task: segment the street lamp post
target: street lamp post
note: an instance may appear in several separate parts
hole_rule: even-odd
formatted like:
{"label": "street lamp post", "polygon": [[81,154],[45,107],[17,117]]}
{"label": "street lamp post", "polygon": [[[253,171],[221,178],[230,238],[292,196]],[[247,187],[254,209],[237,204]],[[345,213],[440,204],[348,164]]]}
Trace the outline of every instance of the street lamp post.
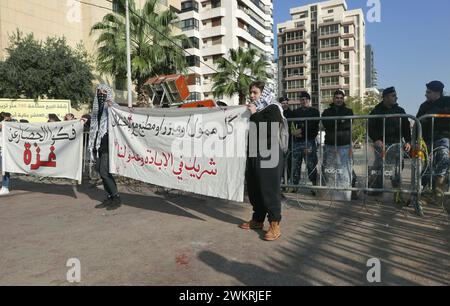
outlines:
{"label": "street lamp post", "polygon": [[128,107],[132,109],[132,87],[131,68],[131,57],[130,36],[130,25],[129,6],[129,2],[130,1],[126,0],[126,31],[127,59],[127,80],[128,100]]}

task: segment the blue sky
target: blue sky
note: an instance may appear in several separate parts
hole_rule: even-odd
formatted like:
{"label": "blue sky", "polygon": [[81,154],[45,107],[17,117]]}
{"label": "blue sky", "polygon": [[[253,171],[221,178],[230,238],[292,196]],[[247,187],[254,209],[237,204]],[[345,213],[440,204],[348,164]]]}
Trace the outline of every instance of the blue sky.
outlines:
{"label": "blue sky", "polygon": [[[381,23],[368,23],[366,17],[366,42],[373,45],[375,56],[375,65],[378,71],[379,79],[379,87],[383,88],[391,86],[396,86],[399,97],[399,104],[405,108],[407,112],[415,115],[420,104],[424,102],[425,84],[429,81],[437,79],[442,81],[446,86],[446,91],[450,93],[450,17],[450,1],[444,0],[411,1],[406,0],[381,0]],[[303,0],[274,0],[274,17],[275,29],[277,24],[290,19],[289,9],[319,1]],[[362,8],[366,16],[370,9],[367,5],[367,0],[347,0],[349,9]]]}

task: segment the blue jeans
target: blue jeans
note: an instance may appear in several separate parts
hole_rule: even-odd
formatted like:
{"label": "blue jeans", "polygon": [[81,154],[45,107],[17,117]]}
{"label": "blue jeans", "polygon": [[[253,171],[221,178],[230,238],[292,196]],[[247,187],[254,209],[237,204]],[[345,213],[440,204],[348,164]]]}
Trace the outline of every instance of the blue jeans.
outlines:
{"label": "blue jeans", "polygon": [[317,166],[318,162],[317,149],[317,145],[315,141],[311,141],[307,142],[294,142],[293,147],[292,159],[293,175],[293,185],[299,185],[301,178],[301,169],[303,161],[304,160],[306,164],[308,172],[308,176],[310,180],[314,185],[317,184]]}
{"label": "blue jeans", "polygon": [[351,166],[352,162],[351,147],[350,145],[344,146],[337,146],[326,145],[324,152],[324,164],[323,166],[325,179],[328,187],[335,187],[350,188],[352,184],[352,175]]}
{"label": "blue jeans", "polygon": [[428,145],[429,154],[433,153],[433,164],[431,165],[431,159],[429,155],[429,159],[430,167],[429,165],[423,175],[422,182],[422,186],[428,186],[431,180],[433,184],[437,177],[444,177],[448,175],[450,166],[449,147],[450,147],[448,138],[443,138],[435,141],[433,146],[434,152],[431,152],[431,145]]}
{"label": "blue jeans", "polygon": [[2,183],[2,187],[7,188],[9,189],[10,183],[10,173],[7,173],[7,171],[3,177]]}

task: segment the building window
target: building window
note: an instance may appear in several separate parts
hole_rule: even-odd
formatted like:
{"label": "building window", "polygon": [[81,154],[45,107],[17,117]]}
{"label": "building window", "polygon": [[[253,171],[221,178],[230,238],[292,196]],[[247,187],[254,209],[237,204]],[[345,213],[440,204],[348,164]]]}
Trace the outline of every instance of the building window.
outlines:
{"label": "building window", "polygon": [[186,61],[189,67],[200,67],[200,58],[198,56],[192,55],[193,56],[188,56],[186,57]]}
{"label": "building window", "polygon": [[335,38],[320,40],[320,47],[322,48],[326,48],[335,47],[339,46],[339,38],[335,37]]}
{"label": "building window", "polygon": [[344,55],[344,59],[348,60],[350,57],[349,52],[345,52]]}
{"label": "building window", "polygon": [[334,86],[339,85],[339,77],[335,76],[336,77],[322,77],[321,80],[321,86]]}
{"label": "building window", "polygon": [[349,26],[347,25],[345,26],[344,27],[344,32],[345,34],[349,34],[350,32]]}
{"label": "building window", "polygon": [[350,45],[349,39],[345,39],[344,41],[344,45],[345,47],[349,47]]}
{"label": "building window", "polygon": [[116,13],[123,15],[125,15],[125,7],[122,2],[123,1],[117,0],[113,0],[113,11]]}
{"label": "building window", "polygon": [[183,31],[192,30],[198,30],[199,28],[199,22],[198,20],[194,18],[189,18],[191,19],[182,20],[181,23],[181,28]]}
{"label": "building window", "polygon": [[199,7],[197,1],[186,1],[181,3],[181,11],[182,13],[192,11],[196,11],[196,12],[200,11],[198,9]]}
{"label": "building window", "polygon": [[118,90],[123,91],[127,90],[127,78],[128,77],[124,76],[117,75],[115,78],[115,89]]}
{"label": "building window", "polygon": [[340,71],[340,68],[338,63],[333,64],[321,65],[321,72],[324,73],[335,73]]}
{"label": "building window", "polygon": [[324,26],[320,28],[321,34],[323,36],[337,34],[339,33],[339,25],[335,24],[335,25]]}
{"label": "building window", "polygon": [[183,45],[182,45],[184,49],[194,48],[199,49],[199,39],[196,37],[189,37],[188,39],[183,41]]}
{"label": "building window", "polygon": [[339,59],[339,51],[330,51],[328,52],[323,52],[319,55],[321,55],[321,60],[323,61],[334,60]]}
{"label": "building window", "polygon": [[212,28],[213,27],[221,26],[221,17],[219,17],[217,18],[211,19],[212,24]]}
{"label": "building window", "polygon": [[211,6],[212,8],[216,8],[221,7],[221,0],[212,0],[211,2]]}
{"label": "building window", "polygon": [[335,10],[332,9],[328,10],[328,14],[332,14],[334,11]]}

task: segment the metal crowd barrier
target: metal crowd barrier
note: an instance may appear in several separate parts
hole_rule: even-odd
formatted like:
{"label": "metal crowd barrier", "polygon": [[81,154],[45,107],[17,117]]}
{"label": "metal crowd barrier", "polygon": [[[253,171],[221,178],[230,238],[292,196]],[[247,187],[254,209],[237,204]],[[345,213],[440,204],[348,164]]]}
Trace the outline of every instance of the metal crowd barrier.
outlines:
{"label": "metal crowd barrier", "polygon": [[[328,191],[337,194],[341,193],[341,198],[348,200],[349,193],[353,192],[360,193],[391,193],[398,197],[405,194],[410,195],[412,203],[418,215],[423,216],[423,210],[420,199],[421,195],[421,183],[422,165],[419,154],[412,154],[411,158],[404,153],[403,146],[403,141],[400,127],[398,142],[382,149],[375,148],[369,140],[369,120],[382,119],[384,124],[378,128],[383,129],[383,142],[386,147],[386,119],[398,119],[401,127],[403,120],[413,121],[416,128],[412,128],[412,139],[411,144],[413,153],[420,149],[420,141],[422,137],[422,130],[420,121],[413,116],[396,114],[392,115],[329,117],[287,119],[289,124],[303,122],[305,126],[304,138],[308,139],[309,127],[315,122],[319,122],[319,131],[318,135],[319,141],[315,140],[299,143],[292,134],[291,138],[290,149],[286,157],[284,172],[284,181],[282,187],[297,190],[305,189],[315,191]],[[330,147],[325,148],[324,141],[324,128],[321,122],[325,121],[334,121],[335,131],[334,159],[339,158],[337,140],[338,121],[350,121],[351,128],[350,137],[352,141],[348,149],[349,169],[345,169],[349,174],[351,180],[344,184],[339,180],[342,169],[332,169],[324,161],[331,156],[324,156],[324,149],[327,149],[325,153],[330,154]],[[353,130],[356,122],[364,121],[364,144],[361,149],[355,148],[353,141]],[[309,158],[315,159],[314,154],[317,154],[317,162],[313,171],[307,167]],[[296,161],[302,152],[303,157],[306,167],[296,165],[291,161]],[[391,177],[396,177],[396,186],[386,187],[387,177]],[[317,179],[315,183],[308,182],[308,177],[315,171],[317,175]],[[294,182],[295,171],[300,171],[300,182]],[[381,187],[375,185],[377,176],[381,176]],[[359,183],[355,183],[355,177]],[[378,166],[374,165],[377,160]]]}
{"label": "metal crowd barrier", "polygon": [[[441,161],[436,159],[442,159],[444,154],[450,161],[449,144],[449,138],[435,139],[436,132],[435,131],[436,123],[440,120],[446,120],[446,128],[450,131],[450,114],[435,114],[433,115],[426,115],[419,118],[419,120],[423,126],[426,120],[431,120],[431,129],[429,135],[423,135],[425,139],[430,139],[429,143],[424,143],[422,148],[423,170],[421,174],[422,176],[422,184],[425,192],[430,189],[431,189],[435,182],[433,180],[437,175],[435,172],[435,165]],[[444,196],[449,196],[450,192],[449,188],[450,182],[450,171],[448,163],[447,166],[447,170],[444,176],[445,178],[446,189],[444,191]]]}

